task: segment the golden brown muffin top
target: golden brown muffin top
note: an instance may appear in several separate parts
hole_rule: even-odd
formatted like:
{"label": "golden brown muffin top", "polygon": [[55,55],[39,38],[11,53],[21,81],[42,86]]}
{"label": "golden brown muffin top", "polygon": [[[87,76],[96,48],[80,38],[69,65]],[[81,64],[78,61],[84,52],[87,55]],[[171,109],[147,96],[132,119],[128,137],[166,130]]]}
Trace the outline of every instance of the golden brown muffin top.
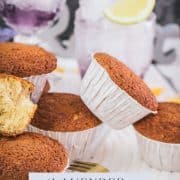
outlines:
{"label": "golden brown muffin top", "polygon": [[1,137],[0,140],[0,180],[17,180],[21,179],[25,180],[28,179],[28,172],[62,172],[68,164],[68,157],[67,153],[65,149],[61,144],[54,140],[39,134],[31,133],[24,133],[24,134],[11,138],[7,138]]}
{"label": "golden brown muffin top", "polygon": [[59,93],[47,93],[49,94],[44,94],[41,98],[38,104],[38,108],[35,114],[35,116],[32,122],[32,125],[41,129],[45,130],[56,131],[67,132],[80,131],[88,129],[95,127],[101,123],[89,110],[82,101],[79,96],[71,94]]}
{"label": "golden brown muffin top", "polygon": [[0,73],[12,74],[13,75],[20,77],[28,77],[33,75],[37,75],[46,74],[52,71],[56,68],[56,57],[52,54],[46,51],[42,48],[37,46],[21,44],[22,43],[0,43]]}
{"label": "golden brown muffin top", "polygon": [[119,61],[115,58],[105,53],[96,53],[94,56],[94,57],[99,64],[106,70],[113,82],[125,91],[133,98],[139,102],[140,104],[149,109],[156,112],[158,104],[155,97],[151,91],[143,81],[136,75],[125,65]]}
{"label": "golden brown muffin top", "polygon": [[158,112],[158,114],[154,115],[150,115],[144,118],[140,121],[134,124],[135,129],[143,135],[151,139],[167,143],[180,143],[180,104],[172,103],[159,103]]}

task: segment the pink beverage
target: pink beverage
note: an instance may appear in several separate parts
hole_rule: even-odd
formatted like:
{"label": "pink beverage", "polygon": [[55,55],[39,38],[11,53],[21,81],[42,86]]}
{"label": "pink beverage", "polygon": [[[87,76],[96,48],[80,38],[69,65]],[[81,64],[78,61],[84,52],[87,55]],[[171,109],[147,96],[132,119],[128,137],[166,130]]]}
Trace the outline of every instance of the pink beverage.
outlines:
{"label": "pink beverage", "polygon": [[60,12],[60,8],[62,0],[48,0],[44,1],[32,0],[25,1],[27,0],[3,0],[0,4],[0,13],[6,22],[8,24],[15,29],[15,30],[25,34],[29,34],[43,29],[53,24],[53,23],[56,19],[59,12]]}

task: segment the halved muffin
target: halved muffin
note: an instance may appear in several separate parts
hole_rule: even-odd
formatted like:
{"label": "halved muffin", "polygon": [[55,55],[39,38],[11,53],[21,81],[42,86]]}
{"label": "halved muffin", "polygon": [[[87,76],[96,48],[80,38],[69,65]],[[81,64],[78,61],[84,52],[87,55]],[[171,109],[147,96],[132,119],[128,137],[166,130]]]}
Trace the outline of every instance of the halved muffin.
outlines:
{"label": "halved muffin", "polygon": [[5,136],[14,136],[22,133],[33,117],[37,107],[30,99],[30,96],[34,89],[34,85],[29,82],[25,80],[11,75],[1,74],[0,75],[0,134],[4,135]]}

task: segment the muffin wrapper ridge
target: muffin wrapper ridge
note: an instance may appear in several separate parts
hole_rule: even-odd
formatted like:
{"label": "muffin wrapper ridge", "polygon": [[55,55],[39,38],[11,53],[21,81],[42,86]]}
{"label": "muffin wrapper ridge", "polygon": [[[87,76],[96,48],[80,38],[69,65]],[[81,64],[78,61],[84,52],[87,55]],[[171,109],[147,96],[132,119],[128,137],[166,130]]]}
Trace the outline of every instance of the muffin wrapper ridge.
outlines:
{"label": "muffin wrapper ridge", "polygon": [[68,161],[66,166],[62,172],[60,173],[65,173],[70,165],[70,159],[68,157]]}
{"label": "muffin wrapper ridge", "polygon": [[45,87],[47,78],[47,74],[43,74],[43,75],[32,76],[24,78],[25,79],[30,82],[34,84],[35,88],[35,89],[32,94],[31,96],[31,100],[35,103],[37,103],[39,100],[42,94]]}
{"label": "muffin wrapper ridge", "polygon": [[110,126],[114,129],[121,129],[126,127],[129,125],[134,123],[147,115],[151,113],[156,113],[144,107],[113,82],[108,74],[105,69],[98,64],[97,61],[93,58],[91,63],[86,73],[82,82],[81,90],[80,91],[80,95],[83,101],[92,112],[102,121]]}
{"label": "muffin wrapper ridge", "polygon": [[180,144],[175,144],[165,143],[150,139],[145,137],[135,130],[140,152],[145,162],[150,166],[156,169],[161,170],[173,172],[180,172],[180,163],[179,159],[180,155]]}
{"label": "muffin wrapper ridge", "polygon": [[39,133],[57,140],[64,145],[69,152],[70,158],[72,160],[89,160],[93,158],[100,145],[101,147],[101,145],[109,134],[111,130],[109,127],[103,124],[101,124],[98,126],[87,130],[76,132],[58,132],[48,131],[42,130],[31,125],[28,126],[28,131],[33,132]]}

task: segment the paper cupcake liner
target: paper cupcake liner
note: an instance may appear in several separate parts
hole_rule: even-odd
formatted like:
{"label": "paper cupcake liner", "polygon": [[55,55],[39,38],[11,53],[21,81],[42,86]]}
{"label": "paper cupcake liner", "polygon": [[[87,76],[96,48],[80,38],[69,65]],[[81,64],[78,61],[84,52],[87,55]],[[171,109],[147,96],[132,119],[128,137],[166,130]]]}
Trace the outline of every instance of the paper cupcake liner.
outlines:
{"label": "paper cupcake liner", "polygon": [[37,103],[39,100],[43,92],[44,88],[46,84],[47,78],[47,74],[43,74],[43,75],[32,76],[24,78],[25,79],[30,82],[34,84],[35,85],[35,89],[32,94],[31,96],[31,100],[35,103]]}
{"label": "paper cupcake liner", "polygon": [[108,74],[104,68],[100,66],[94,58],[93,58],[89,68],[86,73],[82,82],[81,90],[80,91],[80,95],[82,99],[89,109],[102,121],[106,123],[110,126],[115,129],[121,129],[126,127],[131,124],[132,124],[141,119],[147,115],[154,112],[144,107],[113,82]]}
{"label": "paper cupcake liner", "polygon": [[180,144],[176,144],[166,143],[161,142],[147,138],[135,130],[140,152],[142,157],[147,164],[153,168],[160,170],[168,171],[173,172],[180,172],[180,160],[179,162],[180,154]]}
{"label": "paper cupcake liner", "polygon": [[100,147],[106,137],[107,136],[108,136],[110,132],[110,128],[103,124],[102,124],[98,126],[84,131],[74,132],[58,132],[48,131],[42,130],[33,126],[29,125],[28,130],[28,131],[33,132],[39,133],[57,140],[66,147],[66,148],[69,152],[70,158],[72,160],[87,160],[85,161],[92,159],[98,148],[99,147]]}
{"label": "paper cupcake liner", "polygon": [[63,171],[60,173],[65,173],[70,165],[70,159],[68,158],[67,164]]}

